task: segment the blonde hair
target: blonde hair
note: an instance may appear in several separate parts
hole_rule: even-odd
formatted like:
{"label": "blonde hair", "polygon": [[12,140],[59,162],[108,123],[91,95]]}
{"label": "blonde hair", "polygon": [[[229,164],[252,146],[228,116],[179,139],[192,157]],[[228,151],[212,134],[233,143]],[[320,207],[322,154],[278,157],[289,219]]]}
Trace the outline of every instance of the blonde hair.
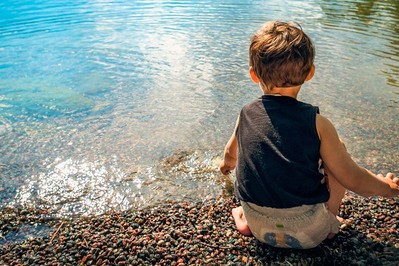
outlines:
{"label": "blonde hair", "polygon": [[315,54],[315,50],[312,41],[303,31],[300,25],[296,23],[290,23],[278,21],[273,21],[265,24],[257,31],[251,39],[251,43],[249,49],[249,64],[253,69],[262,84],[266,89],[270,90],[276,87],[286,87],[297,86],[303,84],[312,67]]}

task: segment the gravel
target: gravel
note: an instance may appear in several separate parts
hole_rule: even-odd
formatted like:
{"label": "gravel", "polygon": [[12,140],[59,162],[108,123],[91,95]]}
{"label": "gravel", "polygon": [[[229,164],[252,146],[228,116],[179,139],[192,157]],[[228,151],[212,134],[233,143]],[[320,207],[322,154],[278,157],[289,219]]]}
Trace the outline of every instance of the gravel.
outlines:
{"label": "gravel", "polygon": [[55,219],[47,210],[3,209],[0,215],[0,265],[180,265],[395,265],[399,265],[399,199],[365,198],[348,193],[343,201],[340,215],[345,219],[340,231],[334,239],[326,241],[317,247],[309,250],[294,250],[273,248],[259,242],[252,237],[242,236],[235,228],[233,219],[230,213],[232,208],[237,206],[237,202],[230,196],[222,196],[206,202],[170,202],[140,210],[132,210],[124,212],[112,212],[93,217],[78,217],[68,220]]}

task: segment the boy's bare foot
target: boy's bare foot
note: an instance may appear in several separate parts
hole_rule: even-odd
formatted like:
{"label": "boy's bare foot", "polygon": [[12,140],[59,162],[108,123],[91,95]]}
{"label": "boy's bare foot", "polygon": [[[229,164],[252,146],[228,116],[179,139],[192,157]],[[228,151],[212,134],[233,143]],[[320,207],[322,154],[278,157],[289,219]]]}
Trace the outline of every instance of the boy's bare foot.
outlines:
{"label": "boy's bare foot", "polygon": [[337,235],[334,233],[329,233],[327,237],[327,239],[332,239]]}
{"label": "boy's bare foot", "polygon": [[252,234],[248,226],[247,221],[245,217],[243,211],[243,209],[240,205],[239,207],[233,208],[232,211],[232,215],[234,219],[238,231],[244,235],[248,236],[252,236]]}
{"label": "boy's bare foot", "polygon": [[[344,223],[345,220],[341,217],[337,215],[336,218],[340,223]],[[331,239],[335,237],[336,233],[330,233],[327,237],[327,239]]]}

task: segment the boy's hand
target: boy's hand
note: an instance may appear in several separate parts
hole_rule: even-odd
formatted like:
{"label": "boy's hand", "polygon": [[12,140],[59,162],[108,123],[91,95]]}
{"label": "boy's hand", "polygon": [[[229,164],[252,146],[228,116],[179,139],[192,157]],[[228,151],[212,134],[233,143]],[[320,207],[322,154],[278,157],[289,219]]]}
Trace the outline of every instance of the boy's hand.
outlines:
{"label": "boy's hand", "polygon": [[381,174],[376,175],[381,179],[385,181],[391,188],[394,192],[395,195],[399,195],[399,178],[394,176],[394,174],[392,173],[388,173],[385,177]]}
{"label": "boy's hand", "polygon": [[226,175],[230,174],[233,169],[235,168],[235,164],[230,164],[225,161],[227,160],[223,160],[220,165],[219,168],[222,173],[222,174]]}

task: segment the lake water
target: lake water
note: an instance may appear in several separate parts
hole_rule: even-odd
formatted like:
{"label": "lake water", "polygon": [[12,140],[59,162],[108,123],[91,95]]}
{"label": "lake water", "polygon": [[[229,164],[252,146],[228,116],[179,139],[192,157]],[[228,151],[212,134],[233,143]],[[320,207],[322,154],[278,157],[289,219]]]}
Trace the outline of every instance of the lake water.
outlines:
{"label": "lake water", "polygon": [[86,215],[97,214],[111,209],[122,210],[147,206],[167,200],[207,200],[222,193],[226,184],[216,169],[241,107],[260,95],[259,88],[249,80],[247,51],[250,37],[267,20],[296,20],[312,38],[316,47],[316,76],[302,88],[300,99],[319,106],[322,113],[332,120],[356,161],[374,171],[399,173],[398,163],[399,153],[399,0],[285,1],[202,0],[158,1],[96,1],[2,0],[0,7],[0,206],[35,206],[52,210],[56,216]]}

